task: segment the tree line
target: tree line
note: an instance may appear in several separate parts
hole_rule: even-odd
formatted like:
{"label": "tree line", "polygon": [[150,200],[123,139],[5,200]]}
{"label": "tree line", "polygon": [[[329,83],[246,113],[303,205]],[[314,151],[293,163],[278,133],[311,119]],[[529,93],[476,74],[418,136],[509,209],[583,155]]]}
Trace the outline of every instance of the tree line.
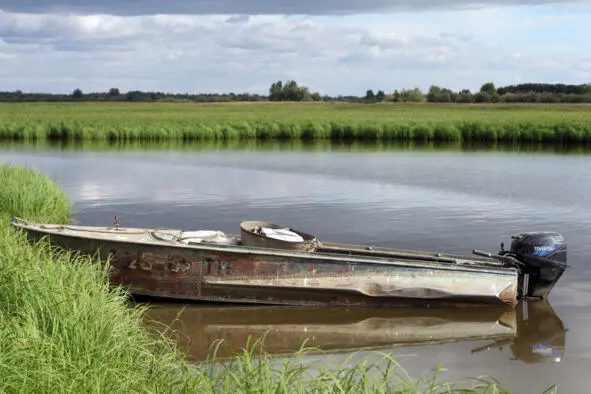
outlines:
{"label": "tree line", "polygon": [[396,90],[387,93],[383,90],[367,90],[364,95],[332,96],[311,92],[308,87],[299,85],[295,80],[277,81],[271,84],[268,95],[247,93],[176,93],[133,91],[123,93],[117,88],[111,88],[104,92],[83,93],[81,89],[76,89],[70,94],[34,93],[25,93],[21,91],[0,91],[0,102],[98,102],[102,101],[125,102],[199,102],[203,103],[220,102],[269,101],[333,101],[363,103],[394,102],[472,103],[591,103],[591,83],[576,85],[563,84],[527,83],[505,86],[497,88],[493,82],[484,83],[478,91],[473,92],[468,89],[457,91],[433,85],[425,93],[417,88]]}
{"label": "tree line", "polygon": [[547,84],[527,83],[496,88],[493,82],[487,82],[482,85],[478,91],[473,92],[468,89],[457,91],[432,85],[427,92],[422,92],[419,88],[397,91],[387,95],[381,90],[376,93],[371,90],[367,91],[363,101],[368,102],[379,102],[383,101],[404,102],[464,103],[497,103],[501,102],[508,103],[591,103],[591,84],[572,85],[562,84]]}
{"label": "tree line", "polygon": [[118,88],[112,88],[105,92],[93,92],[85,93],[80,89],[76,89],[70,94],[36,93],[26,93],[19,90],[11,92],[5,91],[0,91],[0,102],[99,102],[103,101],[107,102],[111,101],[116,102],[219,102],[242,101],[260,101],[267,100],[267,96],[248,93],[229,93],[225,94],[207,93],[191,94],[142,91],[130,91],[122,94]]}

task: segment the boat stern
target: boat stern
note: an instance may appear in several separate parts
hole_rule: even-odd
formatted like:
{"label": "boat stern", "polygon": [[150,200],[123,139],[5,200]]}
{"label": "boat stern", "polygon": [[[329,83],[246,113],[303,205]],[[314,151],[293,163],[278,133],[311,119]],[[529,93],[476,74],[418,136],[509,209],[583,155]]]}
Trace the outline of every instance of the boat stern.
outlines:
{"label": "boat stern", "polygon": [[552,289],[564,273],[567,267],[567,245],[562,235],[554,232],[534,232],[530,233],[523,233],[512,237],[511,249],[509,253],[522,263],[521,288],[521,295],[525,298],[531,298],[544,299],[548,297]]}

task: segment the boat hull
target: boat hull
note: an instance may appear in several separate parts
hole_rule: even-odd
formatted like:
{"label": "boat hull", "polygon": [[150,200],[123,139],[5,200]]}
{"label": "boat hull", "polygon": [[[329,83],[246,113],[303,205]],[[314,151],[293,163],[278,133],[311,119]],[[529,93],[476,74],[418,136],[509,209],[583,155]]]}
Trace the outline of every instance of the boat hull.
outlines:
{"label": "boat hull", "polygon": [[139,295],[197,301],[285,305],[320,306],[336,305],[386,307],[401,306],[454,307],[486,305],[516,305],[518,293],[518,271],[508,268],[389,259],[262,249],[237,246],[220,246],[204,244],[185,245],[154,241],[147,236],[149,230],[135,229],[120,230],[88,231],[83,236],[80,227],[49,226],[28,224],[19,226],[27,231],[31,240],[36,242],[47,236],[51,244],[111,260],[110,280],[113,284],[128,287],[131,293]]}

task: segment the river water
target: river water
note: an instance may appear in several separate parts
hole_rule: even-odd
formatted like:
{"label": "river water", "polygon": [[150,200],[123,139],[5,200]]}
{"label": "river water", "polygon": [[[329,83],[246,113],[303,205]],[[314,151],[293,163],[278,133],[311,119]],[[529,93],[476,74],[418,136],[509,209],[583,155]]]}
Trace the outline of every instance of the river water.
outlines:
{"label": "river water", "polygon": [[[405,356],[400,360],[410,374],[416,376],[442,364],[448,371],[441,376],[448,380],[490,374],[516,393],[540,392],[556,383],[560,393],[583,393],[591,383],[591,344],[586,333],[591,332],[591,268],[587,265],[591,254],[591,153],[556,149],[508,149],[408,146],[311,146],[271,145],[235,147],[146,147],[131,149],[86,146],[82,148],[7,144],[0,146],[0,163],[27,164],[57,179],[73,203],[79,224],[109,226],[116,214],[121,226],[219,230],[238,234],[240,220],[271,221],[315,234],[320,240],[468,254],[474,249],[497,251],[501,242],[510,243],[510,235],[522,231],[552,230],[562,233],[568,242],[569,268],[552,293],[548,304],[520,306],[512,313],[488,311],[479,314],[407,310],[390,311],[338,309],[251,308],[155,302],[152,317],[166,324],[179,317],[174,326],[184,335],[179,340],[194,359],[203,359],[213,339],[221,338],[240,347],[249,334],[258,335],[268,329],[267,350],[289,355],[305,338],[343,358],[350,352],[362,349],[360,356],[375,356],[374,350]],[[495,322],[517,324],[517,333]],[[458,340],[451,343],[436,343],[446,339]]]}

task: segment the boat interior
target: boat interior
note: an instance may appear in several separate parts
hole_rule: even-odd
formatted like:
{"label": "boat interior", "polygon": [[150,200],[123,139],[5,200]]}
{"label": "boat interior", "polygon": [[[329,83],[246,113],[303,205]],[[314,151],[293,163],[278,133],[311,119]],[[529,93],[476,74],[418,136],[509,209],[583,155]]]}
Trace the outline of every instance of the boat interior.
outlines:
{"label": "boat interior", "polygon": [[[14,220],[13,225],[38,230],[49,234],[57,233],[69,236],[109,240],[124,242],[156,244],[196,246],[211,246],[217,248],[247,248],[251,250],[260,250],[282,252],[307,253],[329,255],[339,255],[351,257],[363,257],[388,260],[390,259],[468,265],[488,265],[503,267],[503,263],[497,259],[475,255],[463,256],[441,253],[349,244],[325,242],[319,242],[315,236],[290,228],[263,222],[241,222],[241,235],[231,234],[216,230],[183,230],[163,228],[150,229],[146,228],[127,228],[119,227],[117,221],[113,227],[95,227],[91,226],[38,224],[30,223],[21,219],[24,223]],[[259,242],[259,238],[263,239],[264,245]],[[302,244],[307,247],[302,249]]]}

